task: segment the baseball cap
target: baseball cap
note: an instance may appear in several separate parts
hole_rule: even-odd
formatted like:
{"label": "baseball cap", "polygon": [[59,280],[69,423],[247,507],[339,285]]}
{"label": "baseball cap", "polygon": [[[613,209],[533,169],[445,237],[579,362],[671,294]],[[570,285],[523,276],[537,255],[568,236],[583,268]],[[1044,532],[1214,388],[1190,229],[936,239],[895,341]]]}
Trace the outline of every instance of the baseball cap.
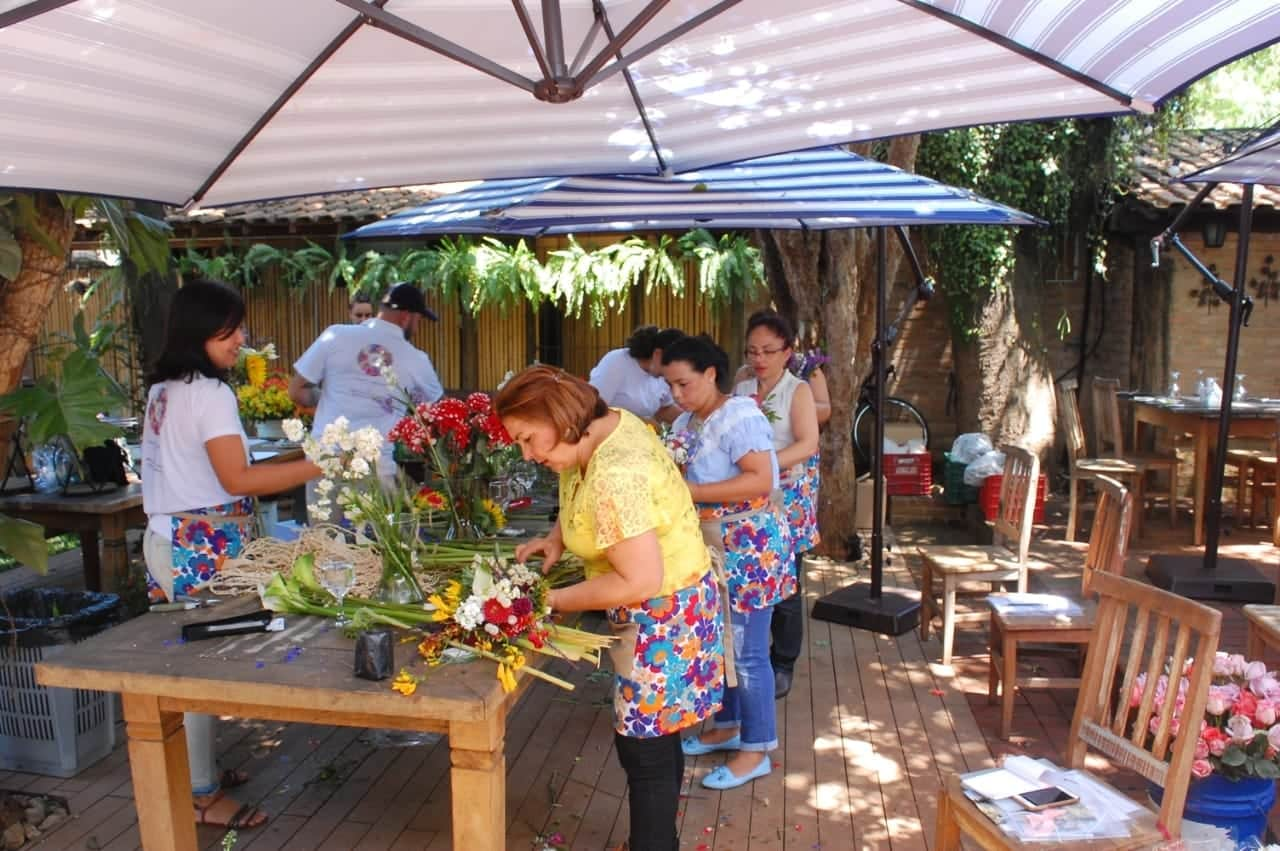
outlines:
{"label": "baseball cap", "polygon": [[431,320],[438,320],[438,315],[427,306],[421,290],[413,284],[408,282],[401,282],[392,287],[382,301],[383,306],[390,309],[399,310],[420,314]]}

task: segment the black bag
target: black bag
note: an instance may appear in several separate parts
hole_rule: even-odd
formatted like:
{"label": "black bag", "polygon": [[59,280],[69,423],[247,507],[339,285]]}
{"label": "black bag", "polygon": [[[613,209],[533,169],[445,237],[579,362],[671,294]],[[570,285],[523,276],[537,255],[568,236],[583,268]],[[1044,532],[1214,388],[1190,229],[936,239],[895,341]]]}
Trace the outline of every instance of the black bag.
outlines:
{"label": "black bag", "polygon": [[122,486],[127,484],[126,474],[128,459],[123,449],[115,441],[107,440],[100,446],[87,447],[83,452],[84,472],[90,484],[103,485],[111,484]]}

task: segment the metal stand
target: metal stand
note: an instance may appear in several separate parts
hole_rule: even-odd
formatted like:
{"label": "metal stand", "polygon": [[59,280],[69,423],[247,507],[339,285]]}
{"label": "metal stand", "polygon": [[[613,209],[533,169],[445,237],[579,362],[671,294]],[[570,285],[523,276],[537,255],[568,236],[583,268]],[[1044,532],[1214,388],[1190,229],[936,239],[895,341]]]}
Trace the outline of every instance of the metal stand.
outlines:
{"label": "metal stand", "polygon": [[[1184,215],[1179,215],[1167,230],[1153,242],[1153,266],[1158,262],[1158,245],[1167,239],[1210,282],[1219,298],[1229,305],[1229,322],[1217,441],[1210,472],[1204,518],[1206,547],[1203,558],[1165,554],[1153,555],[1145,572],[1154,585],[1190,598],[1238,602],[1270,603],[1274,601],[1275,586],[1246,561],[1239,559],[1217,559],[1222,509],[1222,485],[1227,453],[1241,328],[1247,324],[1252,310],[1252,301],[1244,292],[1252,220],[1253,184],[1243,184],[1235,276],[1237,283],[1234,288],[1209,271],[1172,232]],[[1184,211],[1195,208],[1216,184],[1209,184]]]}
{"label": "metal stand", "polygon": [[885,372],[884,356],[886,347],[885,313],[887,294],[887,249],[885,227],[878,227],[876,234],[878,260],[875,339],[871,347],[875,386],[875,410],[874,449],[872,457],[873,497],[871,547],[871,583],[856,583],[837,590],[820,598],[813,607],[812,616],[816,619],[830,621],[889,635],[900,635],[914,629],[919,623],[920,604],[919,593],[912,591],[883,592],[883,520],[880,508],[884,501],[883,455]]}

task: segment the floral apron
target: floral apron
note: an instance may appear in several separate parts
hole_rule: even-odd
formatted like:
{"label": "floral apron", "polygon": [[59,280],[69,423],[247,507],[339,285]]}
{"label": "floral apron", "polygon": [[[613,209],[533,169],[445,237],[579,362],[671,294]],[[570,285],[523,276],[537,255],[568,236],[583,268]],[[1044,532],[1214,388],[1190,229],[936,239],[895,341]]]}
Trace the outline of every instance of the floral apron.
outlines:
{"label": "floral apron", "polygon": [[806,460],[803,465],[795,465],[798,473],[781,482],[781,500],[790,531],[793,549],[797,556],[815,548],[820,541],[817,523],[816,509],[819,484],[819,455],[815,453]]}
{"label": "floral apron", "polygon": [[722,552],[729,602],[733,609],[741,613],[765,609],[794,594],[797,589],[797,581],[785,558],[791,553],[791,544],[787,526],[777,505],[765,496],[743,502],[698,505],[704,538],[713,550]]}
{"label": "floral apron", "polygon": [[[172,549],[173,591],[174,597],[189,593],[193,587],[206,583],[214,577],[226,559],[236,557],[251,537],[255,517],[253,497],[245,497],[228,503],[172,514],[171,539]],[[148,576],[148,595],[154,601],[164,601],[164,591]]]}
{"label": "floral apron", "polygon": [[650,738],[671,734],[694,725],[714,714],[721,706],[724,685],[723,654],[723,624],[719,614],[719,595],[714,578],[709,571],[697,584],[641,603],[609,609],[606,614],[611,626],[620,639],[610,653],[616,672],[614,697],[615,729],[620,735],[636,738]]}

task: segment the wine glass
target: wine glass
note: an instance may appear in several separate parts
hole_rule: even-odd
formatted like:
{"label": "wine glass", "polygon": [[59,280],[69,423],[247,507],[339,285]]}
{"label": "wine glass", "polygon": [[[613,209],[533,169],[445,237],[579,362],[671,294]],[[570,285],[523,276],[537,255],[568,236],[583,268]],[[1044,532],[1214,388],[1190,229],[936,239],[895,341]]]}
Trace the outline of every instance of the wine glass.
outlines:
{"label": "wine glass", "polygon": [[342,608],[344,598],[354,585],[355,581],[355,567],[353,561],[336,558],[328,558],[320,561],[317,568],[318,579],[321,585],[336,599],[339,612],[336,622],[338,626],[345,626],[350,622]]}
{"label": "wine glass", "polygon": [[489,499],[505,511],[509,506],[513,499],[512,490],[512,484],[508,479],[501,478],[489,482]]}
{"label": "wine glass", "polygon": [[1171,400],[1176,402],[1180,398],[1181,390],[1179,383],[1180,371],[1173,369],[1170,373],[1170,382],[1168,386],[1167,395]]}
{"label": "wine glass", "polygon": [[1236,373],[1236,384],[1233,395],[1233,401],[1244,401],[1247,397],[1247,392],[1243,382],[1246,376],[1242,373]]}
{"label": "wine glass", "polygon": [[1197,398],[1202,402],[1206,399],[1208,389],[1206,385],[1205,374],[1205,369],[1196,369],[1197,376],[1196,393]]}

